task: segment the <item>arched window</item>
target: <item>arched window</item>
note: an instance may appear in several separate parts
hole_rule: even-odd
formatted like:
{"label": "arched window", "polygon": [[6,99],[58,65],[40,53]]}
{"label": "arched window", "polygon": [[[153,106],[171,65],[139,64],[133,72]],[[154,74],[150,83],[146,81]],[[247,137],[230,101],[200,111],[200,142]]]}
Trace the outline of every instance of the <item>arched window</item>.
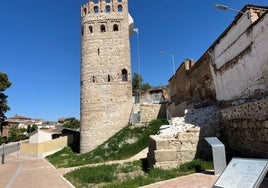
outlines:
{"label": "arched window", "polygon": [[101,32],[106,32],[106,30],[105,25],[102,25],[100,26]]}
{"label": "arched window", "polygon": [[112,76],[108,75],[108,82],[111,82],[111,77]]}
{"label": "arched window", "polygon": [[93,26],[90,25],[89,28],[89,32],[92,33],[93,33]]}
{"label": "arched window", "polygon": [[123,69],[122,72],[122,81],[128,81],[128,71],[125,69]]}
{"label": "arched window", "polygon": [[84,15],[88,14],[87,13],[87,8],[82,9],[84,10]]}
{"label": "arched window", "polygon": [[111,12],[111,8],[108,4],[106,7],[106,11],[107,13]]}
{"label": "arched window", "polygon": [[119,31],[119,28],[117,24],[114,24],[113,27],[113,31]]}
{"label": "arched window", "polygon": [[123,6],[122,5],[118,5],[118,12],[122,12],[123,10]]}
{"label": "arched window", "polygon": [[94,13],[98,13],[99,11],[99,7],[98,6],[94,6]]}

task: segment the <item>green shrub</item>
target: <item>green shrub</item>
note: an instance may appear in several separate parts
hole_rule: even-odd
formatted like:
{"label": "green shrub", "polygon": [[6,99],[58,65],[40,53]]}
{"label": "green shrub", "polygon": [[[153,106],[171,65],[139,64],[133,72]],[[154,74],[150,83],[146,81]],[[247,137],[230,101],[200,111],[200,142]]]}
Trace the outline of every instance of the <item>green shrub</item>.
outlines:
{"label": "green shrub", "polygon": [[69,167],[82,165],[103,162],[115,160],[119,160],[126,159],[138,153],[147,147],[149,143],[149,135],[155,135],[159,129],[160,126],[169,123],[164,119],[160,119],[158,120],[154,120],[149,123],[149,125],[139,127],[131,126],[124,127],[122,130],[117,133],[112,137],[92,151],[84,154],[78,155],[69,148],[65,148],[62,150],[54,154],[47,157],[47,158],[54,166],[59,167]]}

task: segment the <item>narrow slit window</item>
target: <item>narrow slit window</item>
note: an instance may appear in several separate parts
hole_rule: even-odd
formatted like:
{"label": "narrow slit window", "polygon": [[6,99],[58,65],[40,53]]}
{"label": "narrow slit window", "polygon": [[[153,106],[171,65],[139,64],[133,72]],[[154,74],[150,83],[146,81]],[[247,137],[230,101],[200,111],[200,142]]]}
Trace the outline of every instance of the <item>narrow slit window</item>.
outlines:
{"label": "narrow slit window", "polygon": [[85,35],[84,34],[84,26],[82,26],[81,29],[81,36]]}
{"label": "narrow slit window", "polygon": [[100,55],[100,51],[99,47],[97,51],[98,55]]}
{"label": "narrow slit window", "polygon": [[122,72],[122,81],[126,82],[127,80],[128,82],[128,71],[125,69],[123,69]]}
{"label": "narrow slit window", "polygon": [[88,14],[87,13],[87,8],[84,8],[84,15]]}
{"label": "narrow slit window", "polygon": [[93,26],[89,26],[89,32],[92,33],[93,33]]}
{"label": "narrow slit window", "polygon": [[111,82],[111,78],[109,74],[108,77],[108,82]]}
{"label": "narrow slit window", "polygon": [[96,81],[96,79],[94,75],[92,78],[92,82],[95,83]]}

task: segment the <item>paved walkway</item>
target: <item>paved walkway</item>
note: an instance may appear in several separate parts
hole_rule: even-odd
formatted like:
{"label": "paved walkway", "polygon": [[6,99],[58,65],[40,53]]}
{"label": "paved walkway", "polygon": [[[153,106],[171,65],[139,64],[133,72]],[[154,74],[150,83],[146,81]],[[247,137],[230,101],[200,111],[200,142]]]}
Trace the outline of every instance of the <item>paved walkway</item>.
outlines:
{"label": "paved walkway", "polygon": [[[46,160],[42,159],[30,158],[18,156],[15,154],[10,154],[5,157],[5,164],[0,164],[0,188],[51,188],[72,188],[73,186],[66,181],[62,176],[65,173],[75,168],[56,169],[52,166]],[[211,188],[213,184],[214,184],[218,177],[213,175],[213,172],[209,172],[205,173],[198,173],[169,180],[145,186],[142,188],[158,188],[162,187],[171,188]],[[260,187],[261,188],[268,188],[268,181],[267,177]],[[140,154],[133,157],[128,160],[128,161],[135,160],[143,155]],[[126,161],[116,161],[121,163]]]}
{"label": "paved walkway", "polygon": [[58,170],[51,166],[46,160],[42,159],[29,158],[18,156],[15,154],[10,154],[5,157],[5,164],[0,164],[0,187],[3,188],[37,188],[35,187],[42,188],[55,188],[53,187],[62,188],[69,188],[73,186],[68,183],[63,179],[62,174],[63,174],[62,169]]}

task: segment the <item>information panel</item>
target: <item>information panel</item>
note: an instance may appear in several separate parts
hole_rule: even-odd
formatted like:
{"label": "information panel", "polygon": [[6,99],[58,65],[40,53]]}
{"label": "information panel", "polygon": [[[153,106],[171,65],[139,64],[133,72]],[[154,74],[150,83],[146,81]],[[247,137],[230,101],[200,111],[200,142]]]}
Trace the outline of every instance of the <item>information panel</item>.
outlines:
{"label": "information panel", "polygon": [[268,160],[256,159],[237,158],[233,158],[224,171],[218,179],[214,185],[213,188],[258,188],[263,180],[268,170]]}

